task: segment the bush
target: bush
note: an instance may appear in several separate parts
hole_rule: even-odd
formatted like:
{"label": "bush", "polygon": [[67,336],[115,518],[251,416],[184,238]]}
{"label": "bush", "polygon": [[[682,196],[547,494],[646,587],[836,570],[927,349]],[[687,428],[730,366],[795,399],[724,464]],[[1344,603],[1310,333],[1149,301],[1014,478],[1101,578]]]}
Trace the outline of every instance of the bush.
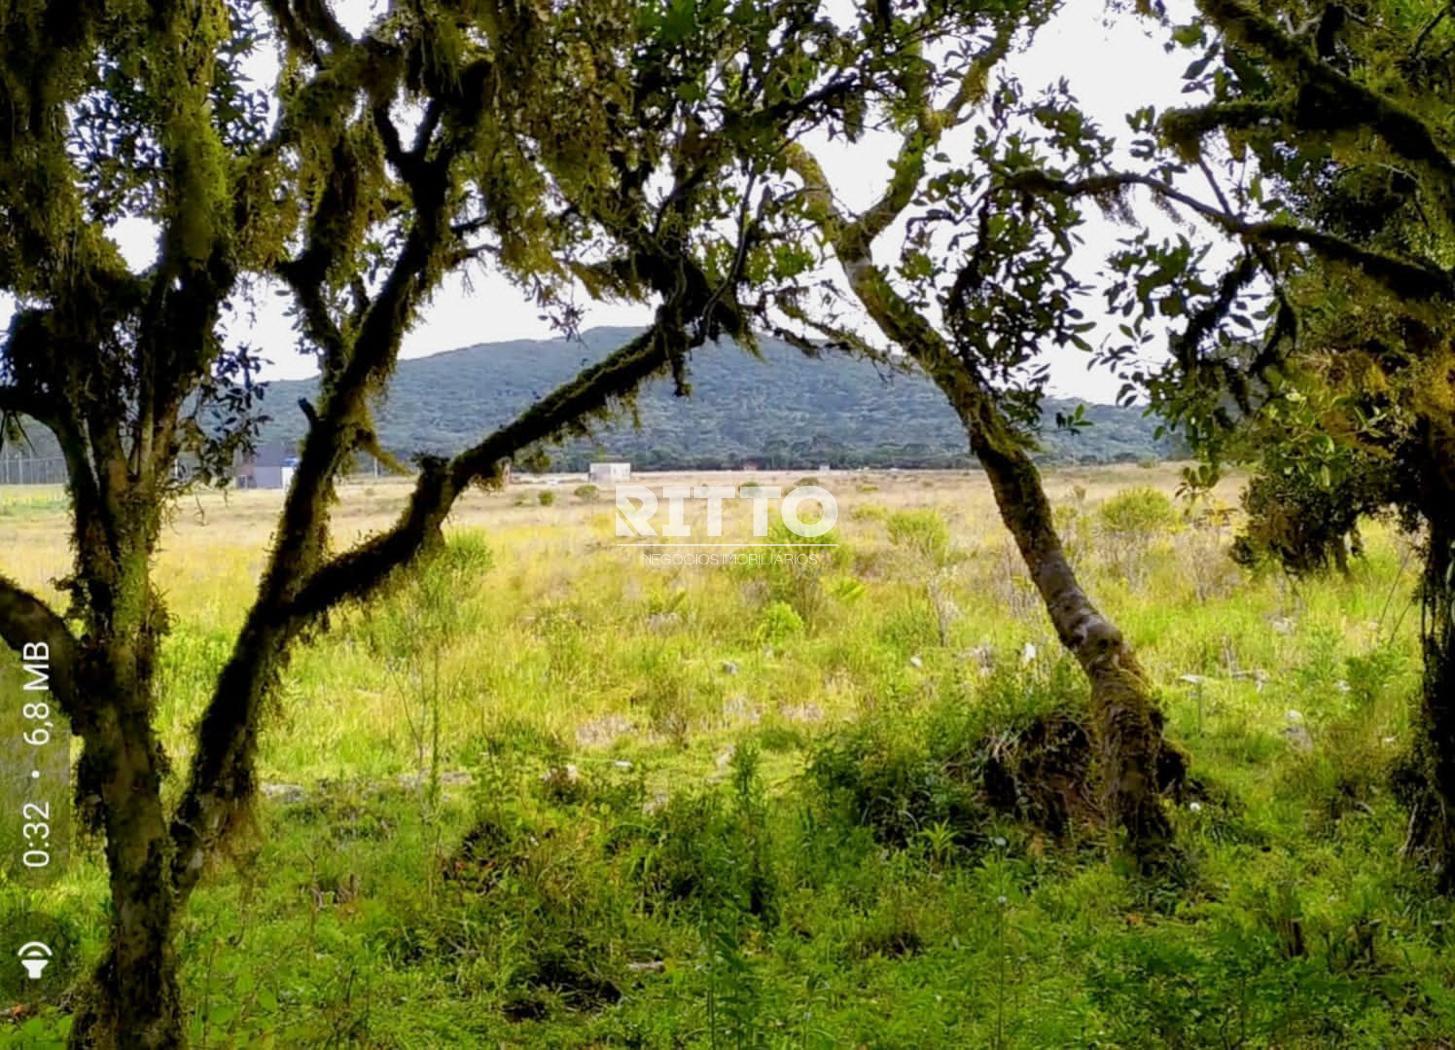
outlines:
{"label": "bush", "polygon": [[1104,502],[1099,510],[1103,528],[1116,536],[1145,543],[1162,533],[1171,531],[1178,519],[1174,504],[1166,494],[1149,486],[1141,486],[1121,491]]}
{"label": "bush", "polygon": [[720,789],[675,795],[644,828],[639,823],[629,834],[636,842],[622,841],[633,883],[641,888],[647,910],[686,904],[701,922],[710,923],[724,913],[753,917],[768,928],[778,922],[778,882],[772,859],[772,843],[756,748],[744,741],[735,748],[731,763],[731,792],[726,797]]}
{"label": "bush", "polygon": [[419,771],[429,771],[429,797],[436,799],[441,758],[440,745],[441,710],[458,696],[463,684],[445,657],[479,622],[470,616],[470,597],[479,593],[479,578],[491,570],[494,556],[482,533],[466,530],[452,533],[445,543],[427,548],[414,563],[396,571],[377,600],[349,622],[349,635],[389,672],[391,687],[398,695]]}
{"label": "bush", "polygon": [[538,502],[540,506],[547,507],[552,506],[556,500],[556,494],[550,490],[543,490],[538,495]]}
{"label": "bush", "polygon": [[804,621],[790,604],[780,600],[772,602],[763,609],[755,634],[758,641],[770,644],[778,644],[803,631]]}
{"label": "bush", "polygon": [[1121,491],[1104,502],[1099,509],[1100,530],[1105,542],[1108,562],[1117,574],[1134,585],[1142,581],[1144,557],[1154,540],[1171,532],[1178,523],[1178,514],[1172,501],[1165,493],[1149,486],[1141,486]]}
{"label": "bush", "polygon": [[831,807],[845,809],[852,822],[868,827],[878,841],[903,849],[925,828],[938,823],[951,828],[957,845],[968,846],[980,840],[989,815],[979,798],[976,760],[948,765],[931,753],[922,724],[899,719],[870,718],[828,736],[812,755],[808,770],[810,780]]}
{"label": "bush", "polygon": [[766,540],[772,549],[766,550],[762,557],[735,564],[733,571],[740,579],[751,580],[761,585],[766,604],[786,603],[804,625],[812,624],[827,600],[823,579],[848,562],[847,549],[840,545],[837,528],[818,538],[801,537],[789,530],[780,520],[771,526]]}
{"label": "bush", "polygon": [[593,502],[599,497],[599,488],[594,484],[587,483],[580,486],[575,489],[573,494],[579,500],[583,502]]}
{"label": "bush", "polygon": [[940,847],[970,848],[984,843],[1002,817],[1009,816],[1057,836],[1075,824],[1096,819],[1091,787],[1091,744],[1081,722],[1082,689],[1069,658],[1028,669],[998,670],[986,681],[972,703],[953,695],[925,711],[886,710],[827,736],[810,758],[808,777],[828,805],[847,810],[853,821],[868,828],[879,842],[902,848],[923,840],[931,829],[942,840]]}
{"label": "bush", "polygon": [[1358,527],[1361,517],[1379,514],[1387,498],[1380,480],[1374,476],[1372,467],[1366,467],[1326,485],[1302,473],[1263,472],[1251,478],[1240,499],[1248,521],[1234,542],[1232,557],[1238,564],[1251,568],[1267,560],[1276,561],[1289,575],[1300,576],[1321,573],[1333,566],[1347,573],[1349,556],[1362,554],[1362,541]]}
{"label": "bush", "polygon": [[941,514],[933,509],[897,511],[887,518],[888,539],[896,546],[910,551],[935,567],[941,567],[949,560],[951,548],[949,528]]}

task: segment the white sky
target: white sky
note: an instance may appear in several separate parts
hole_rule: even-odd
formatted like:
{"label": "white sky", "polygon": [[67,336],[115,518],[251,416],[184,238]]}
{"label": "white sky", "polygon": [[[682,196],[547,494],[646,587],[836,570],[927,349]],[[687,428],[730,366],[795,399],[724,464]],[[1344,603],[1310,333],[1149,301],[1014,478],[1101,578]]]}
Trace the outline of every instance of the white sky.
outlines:
{"label": "white sky", "polygon": [[[1027,53],[1013,57],[1009,64],[1030,94],[1064,76],[1089,113],[1114,137],[1126,138],[1124,115],[1153,99],[1177,99],[1187,53],[1166,54],[1145,20],[1126,15],[1106,23],[1105,4],[1076,0],[1041,33]],[[532,302],[502,277],[477,271],[470,274],[468,289],[462,276],[453,276],[439,289],[404,342],[402,356],[412,358],[484,342],[557,336]],[[296,336],[285,313],[286,298],[265,292],[248,315],[228,318],[229,336],[247,341],[272,362],[262,373],[266,379],[299,378],[316,372],[312,359],[295,351]],[[827,173],[847,206],[861,207],[875,199],[888,174],[894,144],[885,136],[821,155]],[[1088,372],[1084,355],[1067,351],[1051,355],[1051,390],[1053,394],[1102,402],[1114,399],[1121,381],[1106,372]],[[154,229],[142,220],[119,223],[113,232],[129,264],[139,269],[149,265],[157,253]],[[650,322],[650,309],[592,302],[582,297],[586,312],[583,328],[605,325],[643,325]],[[1084,229],[1086,259],[1098,264],[1123,232],[1093,213]],[[337,6],[351,30],[365,26],[378,0],[346,0]],[[880,239],[880,259],[887,261],[898,242],[891,232]],[[8,325],[14,300],[0,297],[0,325]],[[1097,317],[1098,298],[1082,303],[1089,317]]]}

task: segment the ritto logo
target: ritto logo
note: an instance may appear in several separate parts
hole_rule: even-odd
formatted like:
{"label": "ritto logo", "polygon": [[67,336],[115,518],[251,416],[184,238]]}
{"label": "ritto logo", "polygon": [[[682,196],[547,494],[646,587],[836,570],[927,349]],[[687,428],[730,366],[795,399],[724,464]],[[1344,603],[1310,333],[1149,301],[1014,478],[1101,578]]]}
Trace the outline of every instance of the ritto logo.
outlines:
{"label": "ritto logo", "polygon": [[[825,546],[819,541],[834,529],[838,516],[837,502],[831,492],[816,484],[801,484],[784,491],[780,487],[763,485],[663,485],[658,493],[646,485],[622,484],[616,487],[616,535],[637,541],[632,546],[670,546],[729,547],[766,546]],[[752,542],[722,542],[725,507],[750,504]],[[776,514],[791,539],[768,543],[776,504]],[[701,522],[689,523],[688,508],[701,509]]]}

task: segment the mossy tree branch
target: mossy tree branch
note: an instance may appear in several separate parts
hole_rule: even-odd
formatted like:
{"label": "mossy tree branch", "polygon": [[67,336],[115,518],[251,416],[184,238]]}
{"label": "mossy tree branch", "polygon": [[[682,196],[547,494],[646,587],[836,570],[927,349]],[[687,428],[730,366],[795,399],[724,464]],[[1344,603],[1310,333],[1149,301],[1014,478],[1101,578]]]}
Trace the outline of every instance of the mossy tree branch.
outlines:
{"label": "mossy tree branch", "polygon": [[[377,135],[378,153],[334,150],[331,181],[365,186],[377,176],[356,167],[387,160],[410,204],[411,221],[378,290],[348,328],[334,323],[327,288],[337,264],[338,229],[353,227],[368,204],[362,192],[324,193],[312,214],[305,248],[281,269],[300,300],[306,329],[325,337],[324,381],[280,520],[279,533],[255,601],[202,719],[188,783],[172,822],[175,885],[182,897],[195,885],[207,857],[240,816],[251,795],[258,712],[297,638],[342,601],[365,596],[394,570],[408,563],[436,533],[458,495],[472,483],[494,477],[502,463],[522,449],[579,427],[664,369],[680,375],[685,354],[703,340],[721,334],[752,339],[735,291],[740,272],[715,287],[689,249],[684,233],[703,200],[718,191],[709,175],[732,162],[739,140],[725,131],[672,143],[674,182],[655,205],[643,187],[626,179],[582,193],[577,208],[626,249],[621,265],[663,301],[650,331],[538,403],[516,420],[448,461],[426,461],[408,505],[396,526],[353,551],[326,560],[328,512],[336,476],[351,453],[372,438],[367,404],[394,365],[402,336],[424,296],[437,284],[459,244],[460,224],[450,222],[458,163],[480,137],[500,134],[502,117],[496,110],[499,76],[487,62],[474,63],[437,98],[439,117],[425,122],[408,152],[385,110],[371,108],[358,130]],[[798,119],[801,108],[752,109],[737,126],[773,127]],[[563,141],[542,152],[548,165],[573,163]]]}
{"label": "mossy tree branch", "polygon": [[[1448,188],[1455,183],[1455,159],[1442,143],[1442,135],[1418,113],[1381,92],[1363,84],[1316,54],[1306,43],[1281,27],[1277,22],[1240,0],[1198,0],[1198,10],[1235,46],[1257,53],[1279,67],[1297,88],[1297,98],[1281,111],[1289,126],[1308,134],[1324,136],[1341,129],[1364,129],[1379,137],[1396,156],[1423,168],[1442,189],[1437,193],[1448,218],[1455,222],[1455,193]],[[1206,132],[1223,120],[1244,121],[1249,102],[1240,102],[1232,106],[1179,113],[1173,121]]]}
{"label": "mossy tree branch", "polygon": [[409,562],[426,544],[445,519],[457,497],[473,483],[494,481],[505,461],[526,448],[564,436],[582,426],[582,420],[609,412],[613,403],[629,395],[644,382],[669,370],[671,359],[666,343],[672,337],[656,324],[599,363],[544,397],[528,410],[474,446],[451,459],[426,463],[406,508],[393,527],[354,550],[341,554],[317,570],[290,604],[289,615],[305,620],[315,619],[341,603],[367,598],[392,572]]}
{"label": "mossy tree branch", "polygon": [[1425,260],[1406,258],[1368,247],[1319,228],[1281,220],[1251,220],[1198,199],[1159,178],[1136,173],[1110,173],[1075,179],[1060,178],[1039,170],[1023,170],[1006,175],[1006,184],[1033,193],[1057,193],[1069,196],[1105,197],[1133,187],[1145,187],[1163,200],[1183,206],[1227,232],[1252,244],[1272,246],[1300,246],[1310,248],[1328,260],[1351,267],[1381,284],[1396,295],[1409,300],[1448,299],[1455,296],[1455,273]]}

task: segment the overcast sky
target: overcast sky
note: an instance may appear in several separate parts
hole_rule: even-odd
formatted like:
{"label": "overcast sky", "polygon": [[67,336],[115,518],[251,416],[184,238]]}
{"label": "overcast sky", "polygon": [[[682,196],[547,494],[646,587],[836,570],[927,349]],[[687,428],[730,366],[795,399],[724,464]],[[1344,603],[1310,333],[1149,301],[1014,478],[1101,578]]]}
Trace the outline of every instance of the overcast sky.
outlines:
{"label": "overcast sky", "polygon": [[[1030,93],[1065,76],[1082,102],[1107,132],[1125,137],[1124,115],[1154,99],[1175,99],[1180,89],[1180,74],[1187,61],[1185,53],[1168,55],[1146,21],[1125,15],[1106,26],[1103,3],[1076,2],[1040,33],[1029,51],[1012,59],[1011,65]],[[553,338],[557,334],[539,317],[536,305],[503,278],[475,271],[467,287],[458,275],[447,281],[424,309],[421,322],[404,338],[403,357],[418,357],[479,343],[524,338]],[[272,362],[264,371],[265,378],[297,378],[316,372],[312,359],[295,352],[296,337],[285,311],[286,297],[264,293],[247,315],[227,318],[229,337],[247,341]],[[826,151],[821,160],[846,206],[861,207],[874,199],[886,179],[893,143],[883,136],[878,141],[862,141],[850,150]],[[1088,372],[1084,355],[1069,351],[1051,355],[1052,393],[1094,401],[1112,401],[1121,383],[1105,372]],[[155,230],[146,222],[128,221],[117,226],[115,235],[129,263],[138,270],[152,263],[156,253]],[[648,324],[649,309],[591,302],[582,298],[587,311],[583,326]],[[1085,230],[1087,259],[1099,262],[1122,231],[1093,214]],[[349,28],[362,29],[374,4],[358,0],[338,5]],[[0,298],[0,324],[8,324],[14,301]],[[888,235],[881,239],[881,258],[887,258],[898,240]],[[1083,304],[1089,316],[1095,316],[1096,298]]]}

